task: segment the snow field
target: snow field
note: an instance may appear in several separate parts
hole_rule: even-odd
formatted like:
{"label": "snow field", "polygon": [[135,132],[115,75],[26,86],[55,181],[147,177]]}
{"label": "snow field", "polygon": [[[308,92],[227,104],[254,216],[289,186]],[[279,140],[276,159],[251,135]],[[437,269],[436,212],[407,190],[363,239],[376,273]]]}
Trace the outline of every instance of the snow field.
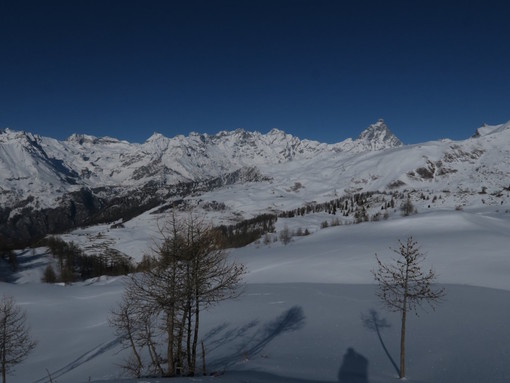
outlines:
{"label": "snow field", "polygon": [[[399,315],[386,311],[377,300],[370,270],[375,267],[374,252],[389,260],[397,240],[413,235],[427,254],[427,264],[432,265],[447,293],[444,301],[436,309],[409,316],[407,338],[407,375],[410,382],[451,383],[509,382],[510,378],[510,332],[507,327],[510,320],[510,253],[510,214],[480,209],[471,211],[444,211],[428,212],[405,218],[395,217],[385,221],[333,227],[319,230],[307,237],[295,237],[287,247],[279,242],[267,246],[260,243],[231,251],[231,256],[247,266],[244,292],[238,299],[224,302],[203,314],[201,332],[205,345],[208,371],[226,372],[219,378],[196,378],[192,381],[248,382],[338,382],[338,372],[343,363],[343,358],[349,347],[368,360],[368,382],[393,382],[397,374],[376,333],[363,325],[372,308],[392,326],[381,330],[381,337],[393,360],[398,361]],[[27,311],[33,335],[40,342],[36,351],[7,378],[10,383],[48,382],[46,368],[57,383],[97,381],[122,382],[120,367],[123,355],[105,319],[122,294],[122,278],[108,278],[67,286],[39,284],[35,269],[44,266],[42,262],[20,272],[18,284],[0,284],[0,291],[13,296]],[[277,232],[286,225],[292,229],[315,225],[325,217],[319,215],[278,220]],[[130,244],[126,239],[131,230],[116,231],[121,249]],[[138,382],[159,382],[163,379],[142,379]]]}

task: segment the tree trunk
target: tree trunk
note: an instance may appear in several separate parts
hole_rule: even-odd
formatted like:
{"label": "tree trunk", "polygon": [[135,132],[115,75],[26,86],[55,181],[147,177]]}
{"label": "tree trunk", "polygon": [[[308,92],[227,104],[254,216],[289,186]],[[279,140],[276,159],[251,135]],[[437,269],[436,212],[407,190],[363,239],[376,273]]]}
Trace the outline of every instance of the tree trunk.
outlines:
{"label": "tree trunk", "polygon": [[5,353],[2,353],[2,383],[5,383],[6,381],[6,368]]}
{"label": "tree trunk", "polygon": [[192,345],[191,340],[192,334],[193,314],[191,301],[189,301],[188,304],[187,311],[188,309],[188,313],[187,334],[186,342],[187,358],[187,375],[189,375],[191,370],[192,370],[192,356],[191,349]]}
{"label": "tree trunk", "polygon": [[160,363],[159,357],[153,341],[152,340],[152,334],[151,327],[147,326],[146,332],[147,342],[148,351],[151,358],[152,363],[154,366],[158,371],[161,376],[164,376],[164,372],[162,367]]}
{"label": "tree trunk", "polygon": [[200,312],[199,301],[197,298],[195,304],[196,305],[195,310],[195,322],[193,334],[192,355],[192,365],[190,368],[191,370],[190,372],[193,376],[195,373],[196,366],[197,348],[198,337],[199,325],[199,316]]}
{"label": "tree trunk", "polygon": [[2,322],[2,329],[1,327],[2,333],[2,344],[0,345],[1,349],[1,353],[2,359],[1,358],[2,378],[2,383],[6,383],[6,346],[5,342],[7,341],[6,330],[6,317]]}
{"label": "tree trunk", "polygon": [[128,333],[128,337],[132,351],[135,356],[137,363],[137,372],[136,377],[138,378],[140,377],[140,373],[142,369],[143,364],[142,363],[141,358],[136,348],[135,342],[134,342],[132,330],[129,321],[129,319],[126,324],[127,329]]}
{"label": "tree trunk", "polygon": [[168,338],[167,349],[167,376],[175,376],[174,355],[173,351],[174,341],[174,309],[172,306],[171,313],[167,314],[167,319],[166,317],[167,325],[167,334]]}
{"label": "tree trunk", "polygon": [[184,333],[186,326],[188,315],[188,310],[182,310],[182,317],[180,323],[178,323],[178,332],[176,348],[176,355],[178,366],[176,370],[177,375],[182,375],[184,371],[184,354],[183,345]]}
{"label": "tree trunk", "polygon": [[402,310],[401,334],[400,355],[400,377],[401,379],[405,377],[405,343],[406,327],[407,305],[407,300],[409,292],[408,288],[409,272],[409,263],[407,263],[405,271],[404,290]]}
{"label": "tree trunk", "polygon": [[203,340],[201,341],[202,355],[202,375],[205,376],[207,375],[206,368],[206,363],[205,348]]}
{"label": "tree trunk", "polygon": [[400,378],[404,378],[405,376],[405,344],[406,324],[406,320],[407,308],[405,307],[402,312],[401,334],[400,349]]}

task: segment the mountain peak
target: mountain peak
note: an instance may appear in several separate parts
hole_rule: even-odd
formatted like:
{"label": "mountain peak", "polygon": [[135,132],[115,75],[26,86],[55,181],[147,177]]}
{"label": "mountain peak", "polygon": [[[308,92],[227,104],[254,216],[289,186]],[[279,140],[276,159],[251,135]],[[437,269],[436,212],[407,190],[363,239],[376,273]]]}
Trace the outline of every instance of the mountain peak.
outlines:
{"label": "mountain peak", "polygon": [[74,133],[66,139],[67,142],[76,143],[80,145],[84,145],[87,144],[91,145],[102,144],[109,144],[121,142],[117,138],[109,137],[110,136],[99,137],[99,138],[95,136],[86,134],[80,134]]}
{"label": "mountain peak", "polygon": [[275,128],[272,129],[266,134],[271,135],[285,135],[285,132],[279,129]]}
{"label": "mountain peak", "polygon": [[85,143],[94,143],[97,139],[97,137],[95,136],[85,134],[81,134],[73,133],[72,135],[68,137],[66,141],[69,142],[75,142],[81,145]]}
{"label": "mountain peak", "polygon": [[394,147],[402,146],[403,144],[389,129],[382,118],[374,124],[372,124],[367,128],[358,136],[357,141],[361,141],[369,144],[372,148],[377,150],[382,149]]}
{"label": "mountain peak", "polygon": [[477,138],[504,131],[510,129],[510,121],[509,121],[504,124],[494,125],[488,125],[487,123],[483,123],[481,127],[477,129],[475,133],[472,137],[473,138]]}
{"label": "mountain peak", "polygon": [[164,135],[158,132],[154,132],[146,141],[147,142],[153,142],[161,140],[167,139]]}

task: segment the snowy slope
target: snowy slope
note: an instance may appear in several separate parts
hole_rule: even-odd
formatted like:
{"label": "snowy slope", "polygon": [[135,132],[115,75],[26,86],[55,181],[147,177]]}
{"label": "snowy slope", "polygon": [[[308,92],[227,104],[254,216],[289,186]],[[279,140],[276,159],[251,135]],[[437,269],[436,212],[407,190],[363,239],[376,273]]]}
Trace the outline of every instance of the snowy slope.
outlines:
{"label": "snowy slope", "polygon": [[[369,216],[386,212],[391,220],[400,216],[398,207],[401,202],[395,197],[410,198],[422,218],[422,213],[459,211],[458,217],[462,217],[461,209],[470,214],[486,207],[503,212],[510,208],[510,133],[509,127],[488,135],[457,142],[447,140],[430,142],[416,145],[400,146],[377,151],[364,151],[346,156],[344,152],[324,152],[310,159],[295,159],[289,162],[267,165],[259,164],[260,171],[270,178],[265,181],[233,184],[185,198],[185,205],[215,224],[230,224],[268,212],[278,212],[296,209],[315,202],[319,203],[365,191],[381,191],[373,201],[368,203],[367,210]],[[76,242],[89,253],[94,253],[94,249],[110,247],[121,251],[139,262],[146,251],[144,244],[148,238],[158,238],[158,226],[169,212],[157,213],[157,207],[124,223],[122,228],[111,229],[109,224],[79,229],[63,236],[64,240]],[[324,220],[330,221],[333,217],[325,212],[314,216],[304,216],[308,223],[305,228],[312,232],[318,231]],[[381,210],[382,205],[395,198],[397,203],[394,209]],[[340,213],[336,216],[343,223],[353,223],[353,216],[343,217]],[[298,227],[290,221],[288,226],[295,231]],[[209,209],[215,205],[221,205],[223,209]],[[281,230],[283,219],[278,224]]]}
{"label": "snowy slope", "polygon": [[[375,299],[370,270],[375,267],[374,252],[388,258],[397,240],[413,235],[421,245],[448,294],[445,302],[435,311],[409,320],[408,373],[410,382],[510,382],[508,321],[510,310],[500,302],[509,301],[510,245],[510,123],[480,128],[478,136],[462,141],[441,140],[415,145],[402,145],[380,120],[355,138],[331,145],[298,139],[276,129],[266,134],[241,131],[221,132],[213,136],[197,134],[168,138],[156,133],[141,145],[113,139],[73,135],[66,142],[8,130],[0,132],[0,206],[8,206],[33,194],[32,206],[37,209],[48,206],[68,192],[85,187],[119,186],[131,191],[151,180],[163,185],[186,180],[210,178],[243,166],[256,166],[266,179],[256,182],[236,183],[185,197],[186,206],[215,223],[231,223],[269,211],[278,212],[365,191],[378,191],[386,203],[395,194],[410,196],[419,214],[402,218],[397,208],[389,211],[389,220],[351,225],[352,217],[338,217],[344,225],[321,230],[321,224],[335,217],[324,212],[278,220],[274,239],[283,228],[310,230],[310,237],[294,237],[290,245],[257,243],[230,253],[248,267],[245,293],[238,300],[225,303],[204,315],[203,332],[209,371],[228,371],[220,378],[195,378],[195,381],[254,382],[337,382],[343,356],[350,347],[369,361],[368,376],[371,383],[392,381],[397,374],[375,333],[363,326],[363,320],[373,308],[392,325],[383,332],[383,339],[393,359],[398,359],[398,316],[384,311]],[[47,368],[56,382],[120,381],[120,350],[106,319],[122,292],[122,278],[104,279],[64,287],[39,284],[43,268],[51,261],[42,249],[37,256],[28,251],[22,256],[20,272],[12,277],[18,283],[0,283],[0,293],[12,294],[28,312],[34,335],[39,341],[38,350],[9,377],[9,382],[48,382]],[[91,254],[105,246],[116,249],[138,261],[158,239],[158,226],[167,215],[156,207],[113,228],[107,224],[78,229],[61,237],[74,242]],[[381,200],[367,207],[371,215],[381,210]],[[225,206],[219,210],[209,208],[216,205]],[[285,325],[274,332],[275,324]]]}
{"label": "snowy slope", "polygon": [[[246,264],[248,271],[243,295],[238,299],[224,303],[205,314],[202,321],[202,335],[207,351],[208,371],[227,371],[221,377],[197,378],[192,381],[220,382],[339,382],[338,372],[346,362],[343,358],[350,348],[368,360],[368,381],[373,383],[393,381],[397,375],[390,358],[398,360],[398,315],[386,312],[376,300],[370,270],[375,267],[375,251],[385,260],[392,256],[388,246],[396,246],[396,240],[411,234],[417,239],[447,292],[445,300],[433,311],[420,313],[420,317],[410,316],[408,325],[407,370],[409,382],[448,383],[506,382],[510,379],[509,351],[510,335],[507,329],[510,313],[509,306],[501,303],[510,300],[510,259],[507,252],[510,247],[510,214],[487,208],[469,211],[438,211],[407,217],[395,217],[386,221],[328,228],[306,237],[295,237],[288,246],[278,243],[253,245],[233,251],[230,255]],[[8,379],[13,383],[48,382],[47,368],[55,381],[62,383],[96,381],[121,382],[118,364],[122,359],[116,340],[105,322],[109,310],[120,298],[123,283],[119,277],[65,287],[44,285],[25,277],[33,270],[29,268],[20,272],[22,284],[0,284],[1,292],[13,295],[28,313],[34,335],[39,341],[38,349]],[[373,308],[391,327],[381,330],[382,341],[390,354],[385,353],[380,340],[364,323]],[[279,221],[279,225],[306,227],[322,217],[305,216]],[[140,382],[163,382],[162,379],[141,379]],[[130,246],[127,237],[122,246]]]}

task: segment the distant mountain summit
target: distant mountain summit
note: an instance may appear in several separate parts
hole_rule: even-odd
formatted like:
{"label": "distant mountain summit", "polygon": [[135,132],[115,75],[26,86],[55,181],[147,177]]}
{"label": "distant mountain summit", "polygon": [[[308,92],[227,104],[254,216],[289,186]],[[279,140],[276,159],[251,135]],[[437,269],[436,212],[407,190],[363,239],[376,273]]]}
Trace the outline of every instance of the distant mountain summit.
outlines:
{"label": "distant mountain summit", "polygon": [[367,142],[365,143],[369,144],[372,150],[379,150],[394,147],[402,146],[403,144],[389,129],[385,123],[383,119],[379,119],[376,123],[371,125],[366,129],[358,136],[357,140]]}
{"label": "distant mountain summit", "polygon": [[510,121],[504,124],[494,125],[492,126],[485,123],[479,128],[476,131],[472,138],[477,138],[488,135],[501,132],[506,130],[510,130]]}

